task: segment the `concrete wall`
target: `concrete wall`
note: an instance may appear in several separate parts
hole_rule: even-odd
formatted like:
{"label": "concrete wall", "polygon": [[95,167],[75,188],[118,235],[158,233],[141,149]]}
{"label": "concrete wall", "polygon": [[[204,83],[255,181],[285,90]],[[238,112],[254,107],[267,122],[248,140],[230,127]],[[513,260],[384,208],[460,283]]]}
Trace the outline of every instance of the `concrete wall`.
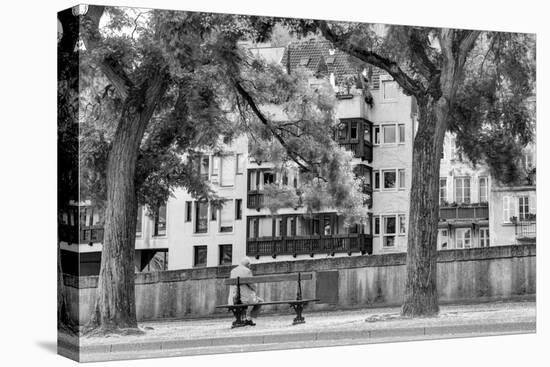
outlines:
{"label": "concrete wall", "polygon": [[[394,305],[401,304],[404,290],[406,253],[380,255],[255,264],[252,269],[256,275],[313,272],[313,279],[302,282],[304,298],[316,297],[323,292],[337,292],[333,304],[321,303],[309,306],[309,310],[322,310]],[[441,302],[467,302],[485,300],[507,299],[516,296],[536,295],[535,281],[536,249],[534,245],[523,245],[440,251],[438,262],[438,286]],[[214,306],[227,303],[228,286],[223,285],[223,281],[228,275],[231,267],[227,266],[151,273],[140,273],[136,275],[136,303],[138,320],[145,320],[207,316],[228,316],[225,311],[216,310]],[[97,276],[79,277],[66,275],[65,282],[71,306],[71,316],[82,324],[87,322],[96,297]],[[296,282],[260,284],[257,292],[266,300],[294,299],[296,295]],[[337,281],[337,287],[319,290],[318,278],[330,271]],[[264,312],[290,312],[287,305],[265,307]]]}

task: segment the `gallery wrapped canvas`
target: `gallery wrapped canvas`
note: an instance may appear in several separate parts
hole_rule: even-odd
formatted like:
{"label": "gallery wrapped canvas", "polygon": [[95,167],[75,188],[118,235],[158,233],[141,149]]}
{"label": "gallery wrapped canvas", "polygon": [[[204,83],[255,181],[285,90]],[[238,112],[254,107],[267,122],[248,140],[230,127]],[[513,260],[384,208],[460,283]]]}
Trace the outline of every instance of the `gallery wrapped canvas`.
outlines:
{"label": "gallery wrapped canvas", "polygon": [[79,5],[58,13],[58,352],[78,362],[261,350],[535,332],[536,257],[535,34],[182,11],[91,5]]}

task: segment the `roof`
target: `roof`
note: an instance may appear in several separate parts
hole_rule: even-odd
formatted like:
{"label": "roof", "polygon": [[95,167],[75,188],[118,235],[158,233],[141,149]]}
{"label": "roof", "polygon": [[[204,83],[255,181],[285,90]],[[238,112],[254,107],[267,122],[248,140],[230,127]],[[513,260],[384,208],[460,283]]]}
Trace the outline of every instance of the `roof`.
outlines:
{"label": "roof", "polygon": [[268,62],[280,63],[282,58],[283,53],[285,48],[283,47],[252,47],[248,50],[256,57],[261,57]]}
{"label": "roof", "polygon": [[379,82],[380,69],[372,67],[356,58],[334,47],[331,42],[314,38],[309,39],[291,43],[285,48],[281,62],[285,68],[290,64],[291,71],[299,67],[304,67],[310,70],[314,73],[320,73],[324,75],[334,74],[336,84],[338,84],[347,76],[355,76],[366,68],[372,76],[372,87],[377,90]]}

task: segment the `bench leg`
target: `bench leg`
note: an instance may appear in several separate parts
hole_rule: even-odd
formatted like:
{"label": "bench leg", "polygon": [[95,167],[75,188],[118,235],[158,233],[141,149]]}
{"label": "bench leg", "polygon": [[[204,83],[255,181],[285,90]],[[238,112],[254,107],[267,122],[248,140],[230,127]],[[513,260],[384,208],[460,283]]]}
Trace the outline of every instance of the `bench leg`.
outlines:
{"label": "bench leg", "polygon": [[294,310],[296,313],[296,318],[294,318],[293,323],[293,325],[301,324],[305,323],[305,319],[302,315],[302,310],[303,312],[304,305],[300,303],[296,304],[291,304],[291,306]]}
{"label": "bench leg", "polygon": [[247,325],[243,317],[246,312],[246,308],[240,307],[236,307],[231,309],[235,317],[235,321],[233,321],[231,328],[243,327]]}

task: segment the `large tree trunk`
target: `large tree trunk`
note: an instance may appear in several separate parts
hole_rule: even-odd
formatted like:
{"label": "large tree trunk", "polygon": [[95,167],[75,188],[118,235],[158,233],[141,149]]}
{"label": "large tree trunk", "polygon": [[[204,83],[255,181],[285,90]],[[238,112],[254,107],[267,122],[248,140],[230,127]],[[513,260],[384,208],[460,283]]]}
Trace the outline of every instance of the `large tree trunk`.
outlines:
{"label": "large tree trunk", "polygon": [[108,160],[107,171],[107,199],[105,217],[104,238],[95,310],[88,326],[100,333],[118,332],[122,329],[137,329],[134,282],[135,278],[134,251],[137,216],[137,202],[135,182],[136,163],[140,144],[146,128],[158,101],[165,91],[166,85],[163,75],[156,75],[140,87],[131,89],[125,101],[121,117],[117,127]]}
{"label": "large tree trunk", "polygon": [[406,316],[427,316],[437,314],[439,310],[437,287],[437,229],[439,217],[439,181],[440,159],[443,145],[448,107],[446,100],[441,97],[437,102],[431,97],[418,98],[419,114],[418,130],[414,139],[413,152],[412,180],[411,184],[406,271],[406,279],[405,298],[401,313]]}

